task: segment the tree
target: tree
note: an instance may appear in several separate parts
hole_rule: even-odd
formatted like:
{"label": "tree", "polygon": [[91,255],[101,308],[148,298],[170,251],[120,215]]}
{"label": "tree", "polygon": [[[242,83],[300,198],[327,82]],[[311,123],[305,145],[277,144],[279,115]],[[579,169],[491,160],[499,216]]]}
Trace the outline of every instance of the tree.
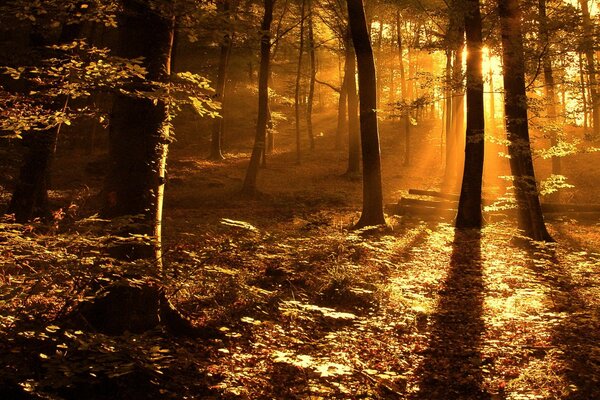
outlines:
{"label": "tree", "polygon": [[[221,109],[224,109],[225,94],[227,78],[227,72],[231,50],[233,45],[233,34],[230,27],[227,27],[227,30],[223,37],[220,47],[220,52],[217,77],[216,94],[216,100],[221,102]],[[217,160],[225,159],[222,153],[222,144],[224,121],[224,113],[222,110],[220,118],[216,118],[213,122],[211,142],[211,146],[210,159]],[[220,0],[217,5],[222,15],[228,20],[230,16],[231,0]]]}
{"label": "tree", "polygon": [[271,34],[270,30],[273,17],[274,0],[264,0],[264,14],[261,26],[260,67],[259,74],[258,97],[258,117],[256,129],[256,133],[254,145],[246,175],[243,185],[242,192],[247,195],[254,195],[256,192],[256,182],[261,158],[265,150],[266,134],[268,115],[268,105],[269,99],[268,86],[271,40]]}
{"label": "tree", "polygon": [[467,45],[466,97],[467,105],[466,139],[464,169],[456,223],[456,228],[482,228],[482,181],[484,157],[484,107],[482,61],[482,24],[480,11],[479,0],[468,0],[464,19]]}
{"label": "tree", "polygon": [[[553,72],[550,36],[546,6],[546,0],[538,0],[539,22],[539,33],[540,47],[542,47],[542,59],[544,83],[544,92],[546,99],[546,114],[550,127],[550,143],[552,147],[558,146],[558,137],[556,125],[557,119],[555,85]],[[561,175],[561,160],[556,155],[552,157],[552,174]]]}
{"label": "tree", "polygon": [[305,10],[306,0],[301,0],[300,22],[299,45],[299,49],[297,67],[295,84],[294,101],[295,120],[296,142],[296,163],[301,164],[301,137],[300,114],[300,91],[302,72],[302,63],[304,48],[304,30]]}
{"label": "tree", "polygon": [[342,82],[339,93],[338,106],[338,111],[336,131],[335,142],[335,149],[342,149],[342,140],[344,136],[348,133],[348,121],[347,116],[348,82],[349,76],[346,76],[346,67],[347,59],[344,62],[344,71],[342,79]]}
{"label": "tree", "polygon": [[582,21],[584,36],[582,43],[582,47],[585,55],[587,65],[590,90],[590,98],[592,113],[593,137],[597,140],[600,136],[600,93],[598,93],[598,85],[596,69],[596,65],[594,51],[593,27],[588,4],[588,0],[579,0],[581,7],[582,17]]}
{"label": "tree", "polygon": [[[35,217],[47,218],[50,214],[48,202],[48,192],[50,184],[51,165],[62,124],[62,122],[50,128],[36,132],[28,132],[23,140],[28,149],[20,169],[19,177],[8,208],[8,213],[14,214],[17,222],[26,222]],[[62,27],[60,36],[57,44],[66,44],[77,38],[82,27],[82,23],[65,23]],[[70,98],[63,94],[54,98],[50,107],[58,113],[66,111]],[[45,44],[41,36],[33,33],[31,37],[33,45],[39,47]]]}
{"label": "tree", "polygon": [[520,228],[524,230],[525,234],[535,240],[551,241],[552,239],[546,229],[540,203],[534,171],[529,136],[526,89],[525,84],[525,69],[523,43],[521,24],[521,12],[519,8],[518,0],[499,0],[498,7],[501,29],[503,57],[503,76],[505,95],[505,110],[507,135],[509,143],[508,148],[510,159],[510,165],[518,210],[518,220]]}
{"label": "tree", "polygon": [[314,7],[311,0],[307,0],[308,2],[308,47],[310,63],[309,84],[309,88],[307,102],[307,110],[306,114],[307,126],[307,131],[311,150],[314,150],[315,144],[313,129],[312,119],[316,74],[317,74],[315,45],[313,16],[314,12]]}
{"label": "tree", "polygon": [[381,178],[381,168],[377,111],[377,90],[375,69],[373,53],[363,5],[361,0],[347,0],[349,23],[352,39],[357,58],[359,87],[360,109],[360,125],[363,168],[363,207],[361,216],[356,226],[358,228],[385,224],[385,219],[383,211],[383,198]]}
{"label": "tree", "polygon": [[349,30],[346,35],[345,46],[345,60],[344,79],[347,92],[348,128],[348,163],[346,175],[352,179],[360,175],[360,162],[361,158],[360,153],[361,149],[359,111],[359,100],[357,92],[356,79],[356,57]]}
{"label": "tree", "polygon": [[[128,257],[146,257],[153,256],[160,260],[161,221],[168,145],[170,141],[170,127],[168,102],[162,97],[153,97],[153,93],[159,88],[141,79],[127,87],[130,94],[120,94],[115,97],[110,124],[109,137],[109,168],[104,190],[104,199],[103,216],[110,218],[125,216],[140,216],[135,227],[128,225],[126,233],[144,235],[152,238],[150,246],[133,246],[123,249]],[[123,12],[119,16],[119,44],[116,50],[120,56],[132,59],[143,57],[143,65],[147,72],[146,79],[158,83],[169,81],[171,62],[171,55],[174,37],[174,16],[153,9],[149,1],[123,0]],[[148,96],[131,95],[137,91],[146,92]]]}

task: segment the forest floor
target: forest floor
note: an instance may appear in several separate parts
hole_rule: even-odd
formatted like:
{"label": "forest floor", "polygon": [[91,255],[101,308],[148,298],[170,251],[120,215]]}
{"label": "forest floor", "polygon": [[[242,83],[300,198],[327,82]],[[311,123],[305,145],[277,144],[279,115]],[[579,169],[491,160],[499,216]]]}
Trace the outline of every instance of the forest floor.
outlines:
{"label": "forest floor", "polygon": [[[600,399],[600,222],[558,218],[548,224],[556,243],[535,243],[522,237],[509,219],[489,223],[481,233],[454,231],[450,220],[388,216],[389,229],[350,230],[359,215],[361,183],[343,176],[345,155],[324,142],[313,154],[307,151],[300,166],[294,165],[295,154],[277,150],[260,173],[258,198],[248,199],[238,196],[249,152],[230,153],[224,162],[208,162],[193,147],[173,146],[164,218],[165,285],[168,297],[197,327],[206,327],[206,338],[177,337],[161,327],[139,334],[109,336],[62,321],[69,310],[103,286],[148,265],[120,265],[103,253],[104,237],[97,221],[69,216],[85,206],[86,188],[72,189],[78,172],[64,167],[64,189],[71,187],[71,204],[53,225],[17,225],[5,219],[0,225],[0,282],[0,361],[5,367],[0,372],[0,399],[319,399],[323,398],[426,399]],[[382,145],[386,203],[395,203],[408,188],[434,189],[440,186],[439,150],[418,152],[412,167],[402,167],[401,141],[389,134]],[[583,155],[568,165],[582,183],[597,171],[584,171],[593,155]],[[431,148],[436,135],[432,126],[415,138],[415,149]],[[598,192],[584,187],[569,192],[576,201],[596,202]]]}

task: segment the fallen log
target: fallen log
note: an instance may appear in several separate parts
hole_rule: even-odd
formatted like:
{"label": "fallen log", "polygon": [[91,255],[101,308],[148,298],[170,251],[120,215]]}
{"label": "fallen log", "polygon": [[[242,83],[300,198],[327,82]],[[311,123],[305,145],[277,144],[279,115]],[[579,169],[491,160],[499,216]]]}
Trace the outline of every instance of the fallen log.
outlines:
{"label": "fallen log", "polygon": [[[600,204],[577,204],[551,203],[541,202],[542,212],[549,213],[574,212],[600,212]],[[445,199],[450,201],[444,203],[449,203],[454,202],[456,205],[460,197],[459,195],[427,190],[413,189],[409,189],[409,194]],[[402,198],[400,203],[404,202],[418,205],[426,205],[436,207],[436,204],[427,204],[430,203],[440,203],[435,201],[407,198]],[[488,199],[483,199],[482,204],[487,205],[494,203]]]}
{"label": "fallen log", "polygon": [[600,213],[600,204],[574,204],[552,203],[541,203],[542,211],[546,213],[558,213],[565,212],[569,213],[574,212],[585,212]]}
{"label": "fallen log", "polygon": [[438,208],[457,209],[459,203],[455,201],[445,201],[447,200],[438,201],[426,200],[410,198],[406,197],[401,197],[399,204],[402,206],[422,206]]}
{"label": "fallen log", "polygon": [[456,210],[423,206],[417,206],[414,205],[410,206],[399,206],[397,209],[397,214],[405,216],[418,216],[422,218],[429,219],[451,219],[455,218],[456,214]]}
{"label": "fallen log", "polygon": [[447,199],[448,200],[453,200],[458,201],[460,197],[459,195],[440,192],[416,189],[409,189],[409,194],[427,196]]}

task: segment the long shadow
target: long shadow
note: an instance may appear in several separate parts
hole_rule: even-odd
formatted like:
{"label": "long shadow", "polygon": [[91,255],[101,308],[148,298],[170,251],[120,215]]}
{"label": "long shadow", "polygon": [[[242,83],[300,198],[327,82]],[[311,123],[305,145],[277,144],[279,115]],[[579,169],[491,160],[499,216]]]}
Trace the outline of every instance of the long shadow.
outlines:
{"label": "long shadow", "polygon": [[549,297],[554,306],[550,311],[557,313],[564,313],[568,315],[552,331],[552,345],[561,351],[561,358],[564,363],[564,369],[557,371],[565,376],[571,383],[567,393],[561,393],[561,398],[572,400],[600,399],[600,308],[596,306],[591,306],[577,290],[582,285],[573,280],[567,267],[557,254],[554,246],[544,246],[528,241],[523,243],[523,247],[527,250],[530,260],[529,267],[535,272],[538,279],[549,288]]}
{"label": "long shadow", "polygon": [[483,290],[481,248],[481,237],[478,231],[457,231],[454,237],[449,273],[444,286],[440,293],[438,308],[433,317],[429,347],[425,352],[425,359],[417,371],[417,376],[420,376],[419,391],[412,399],[486,399],[490,397],[481,388],[483,379],[481,369],[482,359],[480,351],[481,338],[484,328],[482,316],[483,302]]}

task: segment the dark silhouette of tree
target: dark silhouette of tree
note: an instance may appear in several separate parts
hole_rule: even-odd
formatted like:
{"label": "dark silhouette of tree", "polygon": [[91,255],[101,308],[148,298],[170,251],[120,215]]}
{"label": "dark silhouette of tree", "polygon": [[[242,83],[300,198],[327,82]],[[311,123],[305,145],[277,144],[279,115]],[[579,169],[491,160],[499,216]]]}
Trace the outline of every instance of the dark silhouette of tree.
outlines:
{"label": "dark silhouette of tree", "polygon": [[248,195],[254,195],[256,192],[256,182],[261,159],[265,150],[266,134],[268,118],[268,104],[269,100],[268,87],[271,41],[271,35],[270,31],[273,18],[273,14],[274,0],[264,0],[264,14],[261,26],[260,67],[259,73],[258,98],[258,116],[254,146],[241,193]]}
{"label": "dark silhouette of tree", "polygon": [[[123,94],[115,96],[111,117],[109,136],[109,168],[104,190],[104,199],[103,216],[111,218],[129,215],[141,217],[138,223],[127,228],[129,233],[147,235],[154,239],[151,246],[134,246],[127,250],[129,257],[147,257],[153,255],[160,261],[161,223],[167,151],[170,140],[169,113],[168,105],[164,98],[153,98]],[[124,0],[123,10],[119,17],[119,42],[116,51],[120,56],[132,59],[143,57],[143,65],[147,71],[146,79],[155,82],[167,82],[170,74],[171,58],[174,36],[174,17],[162,13],[153,9],[148,1]],[[141,79],[126,88],[131,92],[138,91],[151,92],[154,88]]]}
{"label": "dark silhouette of tree", "polygon": [[296,163],[301,164],[301,137],[300,114],[300,94],[302,71],[302,64],[304,49],[304,28],[305,14],[306,0],[302,0],[301,3],[299,35],[299,48],[296,75],[294,97],[295,126],[296,138]]}
{"label": "dark silhouette of tree", "polygon": [[583,51],[585,55],[587,69],[589,82],[590,98],[592,113],[593,137],[597,139],[600,137],[600,93],[598,93],[598,84],[596,68],[596,64],[594,50],[594,37],[592,33],[594,31],[591,17],[589,9],[588,0],[578,0],[581,6],[582,20],[582,24],[584,35],[582,43]]}
{"label": "dark silhouette of tree", "polygon": [[373,53],[363,5],[361,0],[347,0],[349,24],[357,60],[359,84],[360,110],[360,124],[363,167],[363,207],[361,216],[356,226],[358,228],[385,224],[383,209],[383,199],[381,177],[381,168],[379,138],[377,115],[377,92],[376,77]]}
{"label": "dark silhouette of tree", "polygon": [[[233,44],[233,34],[231,28],[228,26],[221,43],[218,67],[216,90],[215,97],[217,101],[221,102],[221,118],[216,118],[213,122],[211,144],[210,159],[217,160],[221,160],[225,158],[222,153],[222,146],[224,122],[225,115],[224,110],[225,95],[227,78],[227,73],[230,55]],[[217,5],[220,12],[226,20],[229,20],[231,11],[231,0],[220,0]]]}
{"label": "dark silhouette of tree", "polygon": [[[55,127],[37,132],[27,132],[23,140],[28,149],[24,157],[15,189],[12,195],[7,212],[15,215],[16,221],[21,223],[29,221],[35,217],[49,217],[50,213],[48,201],[48,192],[50,185],[51,166],[55,151],[57,140],[63,123]],[[78,37],[82,28],[82,23],[64,23],[57,44],[69,43]],[[30,35],[31,45],[38,48],[50,44],[34,28]],[[70,99],[63,95],[56,98],[50,107],[58,111],[65,110]]]}
{"label": "dark silhouette of tree", "polygon": [[312,0],[308,0],[308,13],[307,17],[308,29],[308,48],[310,64],[309,83],[309,87],[307,99],[307,109],[306,113],[307,131],[311,150],[314,150],[315,144],[312,119],[315,88],[316,75],[317,73],[316,57],[314,33],[314,26],[313,17],[315,10]]}
{"label": "dark silhouette of tree", "polygon": [[348,92],[348,81],[349,77],[346,73],[346,64],[348,61],[344,60],[344,73],[341,86],[339,93],[338,106],[338,111],[336,131],[335,142],[335,149],[342,149],[342,143],[344,136],[348,134],[348,120],[347,116]]}
{"label": "dark silhouette of tree", "polygon": [[466,138],[464,170],[456,224],[456,228],[482,228],[482,183],[484,156],[484,108],[482,62],[482,25],[479,0],[468,0],[464,18],[467,47],[466,93],[467,109]]}
{"label": "dark silhouette of tree", "polygon": [[513,177],[513,182],[518,209],[518,220],[520,228],[524,230],[525,234],[535,240],[552,240],[546,229],[539,199],[535,177],[529,138],[524,55],[521,21],[521,12],[519,8],[518,0],[499,0],[498,7],[501,26],[503,57],[503,75],[505,94],[505,110],[507,135],[509,143],[508,150],[510,157],[510,166]]}
{"label": "dark silhouette of tree", "polygon": [[352,179],[360,175],[360,163],[361,157],[359,109],[359,101],[356,82],[356,57],[349,30],[348,30],[345,43],[345,83],[347,91],[348,130],[348,163],[346,175]]}
{"label": "dark silhouette of tree", "polygon": [[[546,0],[538,0],[539,24],[539,39],[542,55],[542,60],[544,84],[544,92],[546,99],[546,117],[550,124],[550,142],[551,146],[558,146],[558,137],[555,126],[557,121],[556,100],[556,94],[555,81],[553,72],[552,49],[552,45],[550,41],[550,31],[548,25],[549,20],[547,13]],[[553,155],[552,160],[552,174],[561,175],[561,158]]]}

